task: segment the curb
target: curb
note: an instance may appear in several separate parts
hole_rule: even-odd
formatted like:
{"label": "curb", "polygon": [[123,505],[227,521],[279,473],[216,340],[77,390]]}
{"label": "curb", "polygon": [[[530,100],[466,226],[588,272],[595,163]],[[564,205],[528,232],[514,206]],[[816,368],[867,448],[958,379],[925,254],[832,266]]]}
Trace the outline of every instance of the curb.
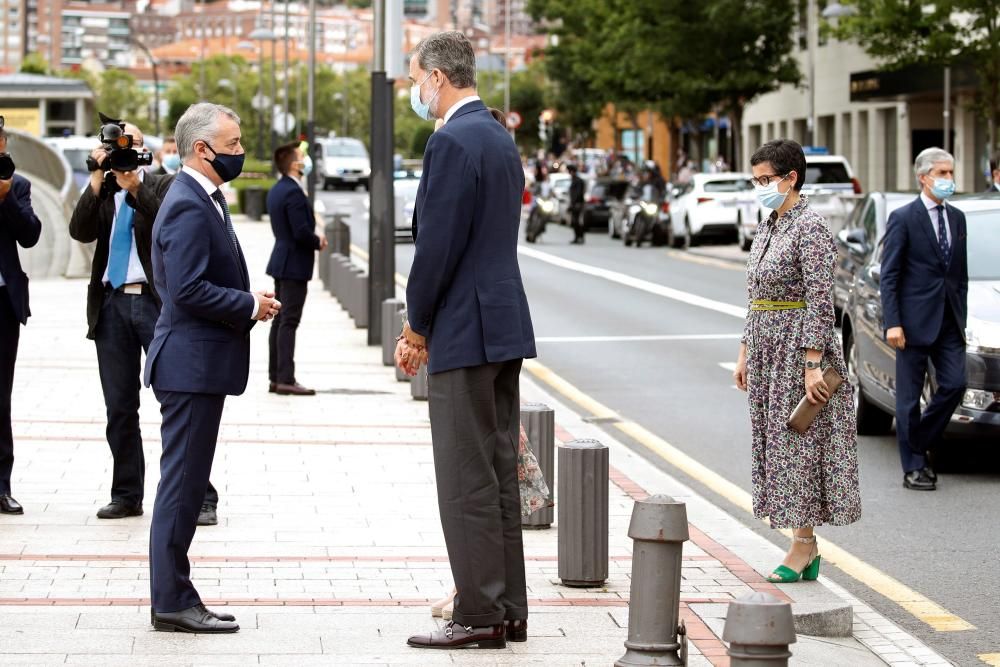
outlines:
{"label": "curb", "polygon": [[841,602],[833,603],[797,603],[792,603],[792,608],[795,630],[797,634],[822,637],[851,637],[853,633],[853,606]]}

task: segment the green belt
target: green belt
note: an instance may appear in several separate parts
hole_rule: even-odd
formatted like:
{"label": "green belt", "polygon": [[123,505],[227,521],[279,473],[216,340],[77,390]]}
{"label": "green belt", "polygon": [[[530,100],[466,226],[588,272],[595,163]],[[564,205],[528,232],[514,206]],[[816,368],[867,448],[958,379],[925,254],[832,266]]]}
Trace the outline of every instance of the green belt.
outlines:
{"label": "green belt", "polygon": [[780,301],[760,299],[754,299],[751,303],[751,310],[756,311],[770,311],[781,310],[802,309],[806,308],[806,301]]}

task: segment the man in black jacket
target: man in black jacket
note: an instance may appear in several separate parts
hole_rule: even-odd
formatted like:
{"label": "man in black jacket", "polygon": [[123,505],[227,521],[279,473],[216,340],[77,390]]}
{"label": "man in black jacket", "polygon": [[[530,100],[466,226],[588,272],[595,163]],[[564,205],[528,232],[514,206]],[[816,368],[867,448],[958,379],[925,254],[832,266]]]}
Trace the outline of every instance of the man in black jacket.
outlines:
{"label": "man in black jacket", "polygon": [[[41,224],[31,207],[30,182],[16,173],[10,179],[0,180],[0,514],[23,514],[23,508],[11,495],[11,477],[13,462],[13,439],[11,423],[11,401],[14,371],[21,324],[25,324],[30,313],[28,301],[28,280],[20,265],[17,247],[31,248],[40,238]],[[3,129],[3,118],[0,116],[0,153],[7,154],[7,137]]]}
{"label": "man in black jacket", "polygon": [[275,242],[266,270],[275,280],[275,295],[282,305],[280,313],[274,318],[269,335],[269,361],[270,391],[285,395],[306,396],[315,394],[315,390],[304,387],[297,382],[295,375],[294,353],[296,334],[301,318],[307,291],[308,282],[312,277],[316,251],[326,247],[326,238],[315,233],[315,219],[309,201],[300,184],[304,171],[304,156],[297,144],[291,143],[276,148],[274,157],[276,168],[283,175],[268,193],[267,207]]}
{"label": "man in black jacket", "polygon": [[571,176],[571,180],[569,190],[569,208],[571,216],[571,224],[574,234],[573,244],[583,244],[585,241],[585,230],[582,221],[582,213],[584,204],[585,184],[582,178],[578,174],[577,165],[569,164],[567,170]]}
{"label": "man in black jacket", "polygon": [[[112,171],[121,190],[109,198],[100,198],[104,169],[92,171],[89,186],[83,191],[71,218],[70,236],[83,243],[97,241],[87,299],[88,338],[95,341],[108,421],[106,435],[114,461],[110,503],[98,511],[97,516],[103,519],[115,519],[143,515],[145,464],[139,421],[141,356],[151,342],[161,303],[152,279],[151,252],[152,227],[161,202],[172,182],[173,176],[154,175],[141,167],[135,171]],[[217,523],[218,492],[209,483],[199,523],[206,526]],[[125,133],[133,136],[133,147],[141,152],[144,148],[142,131],[134,125],[125,124]],[[103,146],[91,152],[91,157],[102,167],[109,156]]]}

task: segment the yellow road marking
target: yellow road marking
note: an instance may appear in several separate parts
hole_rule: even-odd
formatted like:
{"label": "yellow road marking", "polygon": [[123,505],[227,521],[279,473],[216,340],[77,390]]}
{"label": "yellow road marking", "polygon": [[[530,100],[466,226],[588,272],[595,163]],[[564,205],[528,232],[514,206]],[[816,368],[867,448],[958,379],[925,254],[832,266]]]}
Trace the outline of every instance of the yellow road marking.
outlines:
{"label": "yellow road marking", "polygon": [[[526,360],[524,366],[531,374],[587,413],[598,418],[617,418],[621,420],[613,425],[664,460],[743,510],[752,514],[752,499],[749,493],[638,424],[624,420],[612,410],[581,391],[566,380],[535,360]],[[824,538],[823,543],[824,559],[901,607],[915,617],[939,632],[952,632],[976,629],[973,625],[892,577]],[[998,658],[998,662],[988,664],[1000,665],[1000,654],[988,654]],[[791,531],[782,531],[787,536]]]}
{"label": "yellow road marking", "polygon": [[729,261],[703,256],[680,250],[674,249],[668,249],[664,252],[671,257],[693,263],[727,269],[732,271],[745,272],[746,267],[736,264],[735,260]]}
{"label": "yellow road marking", "polygon": [[977,656],[981,661],[991,666],[1000,667],[1000,653],[991,653],[989,654],[981,654]]}

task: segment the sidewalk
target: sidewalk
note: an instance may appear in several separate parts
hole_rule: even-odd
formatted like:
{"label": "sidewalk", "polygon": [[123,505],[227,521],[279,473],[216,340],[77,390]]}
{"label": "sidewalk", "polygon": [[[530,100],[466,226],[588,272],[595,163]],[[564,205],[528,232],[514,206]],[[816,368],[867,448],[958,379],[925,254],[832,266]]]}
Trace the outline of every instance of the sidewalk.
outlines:
{"label": "sidewalk", "polygon": [[[406,636],[432,628],[428,606],[452,585],[437,512],[426,403],[412,401],[407,383],[399,383],[334,300],[313,281],[298,341],[298,379],[321,392],[314,398],[290,398],[266,393],[267,324],[254,328],[250,386],[244,396],[228,399],[212,479],[221,494],[219,526],[198,529],[193,548],[193,579],[208,605],[228,604],[242,626],[237,635],[197,636],[153,632],[148,624],[148,524],[158,477],[159,413],[151,391],[143,390],[142,423],[147,459],[146,516],[118,521],[99,521],[94,512],[109,500],[110,457],[104,437],[103,405],[92,343],[85,339],[85,281],[52,279],[32,282],[33,319],[22,333],[14,396],[15,462],[13,488],[27,512],[21,517],[0,517],[0,665],[352,665],[357,664],[608,665],[623,654],[627,628],[631,543],[626,534],[633,501],[649,493],[665,493],[686,502],[692,536],[684,551],[681,613],[690,634],[690,665],[729,665],[720,637],[727,602],[756,589],[809,605],[845,600],[855,605],[855,639],[800,638],[792,647],[794,665],[945,665],[950,664],[836,586],[820,582],[774,587],[760,576],[781,560],[780,550],[565,407],[526,374],[522,375],[523,400],[544,402],[556,410],[558,441],[593,436],[611,447],[610,576],[605,588],[580,590],[561,587],[557,575],[557,529],[524,532],[531,621],[529,641],[497,651],[423,651],[406,647]],[[255,289],[270,284],[263,272],[271,242],[268,225],[236,221]]]}

